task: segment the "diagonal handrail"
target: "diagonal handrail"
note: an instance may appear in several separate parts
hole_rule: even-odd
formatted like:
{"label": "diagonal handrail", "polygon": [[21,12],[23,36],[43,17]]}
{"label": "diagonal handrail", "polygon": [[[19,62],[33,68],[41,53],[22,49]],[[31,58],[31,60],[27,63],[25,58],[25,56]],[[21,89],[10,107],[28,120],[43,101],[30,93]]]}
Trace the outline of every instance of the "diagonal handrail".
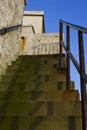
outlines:
{"label": "diagonal handrail", "polygon": [[70,23],[60,19],[60,22],[67,26],[76,30],[82,31],[82,32],[87,34],[87,28],[73,24]]}
{"label": "diagonal handrail", "polygon": [[[59,27],[60,37],[59,36],[60,45],[60,54],[59,63],[59,67],[61,70],[62,56],[62,47],[64,48],[67,55],[66,58],[67,69],[66,74],[66,89],[69,90],[70,90],[70,60],[71,60],[79,73],[80,77],[81,91],[82,107],[82,120],[83,130],[86,130],[87,125],[86,122],[87,122],[86,119],[86,89],[87,79],[87,75],[85,71],[85,65],[84,50],[83,35],[84,33],[87,34],[87,28],[82,27],[77,25],[72,24],[60,19],[59,24],[60,29]],[[78,32],[78,38],[79,54],[79,64],[76,59],[77,58],[75,58],[70,50],[70,29],[72,28]],[[63,32],[64,26],[66,26],[66,45],[64,44],[62,36]]]}
{"label": "diagonal handrail", "polygon": [[23,25],[21,24],[17,24],[19,25],[11,26],[6,28],[0,29],[0,35],[3,35],[9,32],[16,30]]}

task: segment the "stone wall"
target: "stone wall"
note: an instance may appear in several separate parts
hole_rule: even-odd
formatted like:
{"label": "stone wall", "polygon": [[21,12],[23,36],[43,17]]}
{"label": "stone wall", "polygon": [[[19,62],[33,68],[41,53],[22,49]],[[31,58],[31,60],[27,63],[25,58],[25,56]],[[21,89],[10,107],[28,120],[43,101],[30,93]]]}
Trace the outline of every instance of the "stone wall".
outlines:
{"label": "stone wall", "polygon": [[25,28],[25,33],[23,29],[22,35],[27,38],[24,50],[22,54],[26,55],[39,54],[53,54],[54,53],[55,54],[59,52],[59,43],[58,45],[59,41],[59,34],[57,33],[40,33],[42,34],[38,33],[40,34],[29,33],[29,30],[27,34],[26,32],[27,32]]}
{"label": "stone wall", "polygon": [[57,54],[59,51],[59,43],[58,45],[59,41],[59,34],[57,33],[44,33],[46,34],[42,33],[44,34],[37,34],[34,36],[33,43],[33,53],[36,54]]}
{"label": "stone wall", "polygon": [[[26,40],[25,47],[24,45],[24,50],[20,51],[20,55],[25,53],[26,54],[32,54],[32,52],[31,47],[32,49],[33,36],[35,32],[34,27],[31,25],[27,25],[22,27],[22,32],[21,37],[24,37]],[[27,49],[28,53],[26,53],[25,48],[28,47]],[[20,50],[21,50],[22,44],[21,42],[20,46]]]}
{"label": "stone wall", "polygon": [[[21,28],[18,28],[20,29],[4,34],[6,35],[0,35],[0,74],[3,74],[8,64],[12,64],[10,63],[17,58],[19,53],[20,42],[20,38]],[[1,29],[12,26],[19,24],[21,24],[23,19],[23,12],[24,12],[23,10],[25,2],[24,0],[1,0],[0,3],[0,29]]]}

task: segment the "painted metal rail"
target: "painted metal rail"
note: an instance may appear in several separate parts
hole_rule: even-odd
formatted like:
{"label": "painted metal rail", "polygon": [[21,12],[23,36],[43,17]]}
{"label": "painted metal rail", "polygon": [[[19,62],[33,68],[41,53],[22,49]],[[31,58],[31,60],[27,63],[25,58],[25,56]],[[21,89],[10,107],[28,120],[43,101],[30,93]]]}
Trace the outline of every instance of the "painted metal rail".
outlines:
{"label": "painted metal rail", "polygon": [[0,30],[0,35],[3,35],[9,32],[16,30],[20,27],[22,26],[22,24],[18,24],[18,25],[13,26],[1,29]]}
{"label": "painted metal rail", "polygon": [[[85,69],[85,65],[84,50],[83,35],[83,34],[87,34],[87,28],[86,28],[72,24],[67,22],[60,19],[59,24],[59,31],[60,35],[59,38],[60,48],[59,46],[60,50],[59,66],[60,70],[61,69],[62,61],[62,48],[64,48],[66,53],[66,62],[67,66],[66,75],[66,89],[69,90],[70,90],[70,60],[72,61],[75,67],[79,73],[80,77],[81,92],[82,108],[82,128],[83,130],[87,130],[87,126],[86,111],[87,107],[86,109],[86,89],[87,79],[87,75]],[[71,39],[70,34],[71,28],[77,31],[78,35],[77,34],[78,40],[79,55],[78,53],[79,57],[79,64],[78,62],[74,56],[73,55],[70,49],[71,42],[70,37]],[[64,27],[66,27],[66,32],[65,30],[66,36],[66,40],[64,45],[63,38]]]}

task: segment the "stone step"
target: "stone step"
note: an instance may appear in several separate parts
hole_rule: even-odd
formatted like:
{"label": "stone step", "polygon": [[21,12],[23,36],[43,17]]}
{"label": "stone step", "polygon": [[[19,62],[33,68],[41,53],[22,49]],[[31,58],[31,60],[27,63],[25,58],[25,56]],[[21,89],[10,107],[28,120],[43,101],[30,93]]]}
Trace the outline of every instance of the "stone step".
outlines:
{"label": "stone step", "polygon": [[[53,58],[49,59],[51,58],[45,59],[47,58],[43,58],[32,60],[30,59],[29,61],[29,59],[22,62],[21,60],[21,63],[22,67],[26,66],[29,67],[33,62],[36,66],[36,64],[40,66],[43,66],[44,65],[48,67],[52,67],[56,66],[59,62],[59,58],[56,58],[56,60],[53,56]],[[20,66],[20,62],[15,61],[12,65],[13,65],[14,68],[18,66],[19,64]],[[66,61],[65,63],[66,59],[64,56],[62,59],[62,64],[63,66],[66,65]],[[56,64],[56,65],[55,66],[55,64]],[[57,65],[57,67],[58,67],[58,66]]]}
{"label": "stone step", "polygon": [[15,116],[11,117],[3,117],[2,121],[0,121],[0,129],[3,130],[7,130],[8,127],[8,130],[82,130],[82,121],[80,116],[72,116],[64,117],[60,118],[62,117],[50,116],[40,116],[34,117],[30,116],[24,117]]}
{"label": "stone step", "polygon": [[[58,67],[59,56],[53,56],[55,55],[48,56],[50,55],[46,56],[48,55],[44,56],[45,55],[41,56],[28,56],[26,59],[26,56],[19,57],[18,60],[13,63],[12,66],[8,67],[8,71],[9,70],[17,69],[19,65],[20,66],[23,68],[25,67],[28,68],[32,65],[35,66],[42,66],[43,67],[44,65],[45,69],[47,67]],[[63,63],[62,63],[63,67],[67,66],[65,64],[65,59],[66,59],[64,54],[62,62],[63,61]]]}
{"label": "stone step", "polygon": [[0,85],[0,129],[3,130],[56,130],[82,130],[81,123],[81,101],[79,101],[79,94],[77,90],[73,90],[74,88],[74,84],[72,81],[70,86],[71,90],[69,91],[64,91],[66,90],[65,86],[66,78],[66,58],[64,54],[62,56],[63,61],[62,64],[62,68],[60,71],[58,68],[59,55],[49,55],[23,56],[19,56],[19,57],[16,62],[13,62],[11,67],[10,65],[8,69],[7,70],[6,75],[2,77]]}
{"label": "stone step", "polygon": [[31,91],[26,92],[21,91],[23,92],[19,91],[20,92],[16,91],[18,92],[14,91],[16,92],[12,91],[0,92],[0,101],[11,102],[29,102],[31,99],[33,102],[38,101],[59,101],[66,100],[67,102],[66,98],[67,96],[67,98],[70,97],[68,100],[69,101],[78,101],[79,99],[79,94],[77,90],[75,90],[68,92],[68,96],[66,95],[62,95],[66,93],[62,90],[58,91],[37,91],[33,90]]}
{"label": "stone step", "polygon": [[[40,81],[32,82],[34,81],[26,83],[24,82],[17,83],[11,82],[13,83],[4,82],[6,83],[0,83],[0,91],[29,91],[33,90],[38,91],[38,90],[45,91],[50,91],[48,90],[52,91],[65,90],[66,90],[66,81],[60,81],[56,82],[58,81],[54,82],[53,81],[43,82],[38,82]],[[72,80],[70,83],[70,90],[74,90],[75,88],[74,83]]]}
{"label": "stone step", "polygon": [[[66,74],[66,68],[62,68],[60,71],[58,68],[49,68],[45,67],[47,68],[42,67],[40,68],[36,68],[32,67],[28,68],[24,67],[26,68],[21,68],[20,66],[20,70],[10,70],[5,73],[5,76],[16,76],[14,75],[21,76],[31,76],[32,75],[33,76],[47,74],[52,74],[50,75],[54,74],[54,73],[59,75],[61,73],[62,74],[63,73],[64,75],[64,71]],[[3,74],[2,79],[4,76]]]}
{"label": "stone step", "polygon": [[16,70],[19,66],[21,69],[25,68],[29,69],[30,67],[33,68],[41,66],[40,65],[38,59],[36,62],[34,61],[29,60],[28,62],[23,61],[22,60],[20,64],[17,64],[16,60],[14,63],[15,64],[12,64],[9,68],[9,65],[7,70],[9,71],[10,70]]}
{"label": "stone step", "polygon": [[[7,69],[6,73],[8,73],[10,71],[14,71],[17,70],[15,71],[22,70],[28,70],[26,71],[35,70],[48,69],[54,69],[54,70],[59,68],[58,63],[52,62],[54,63],[44,64],[45,63],[42,64],[38,61],[40,63],[32,62],[33,63],[29,62],[28,65],[24,64],[18,65],[13,65]],[[62,68],[66,68],[67,67],[63,64],[62,63]]]}
{"label": "stone step", "polygon": [[[16,62],[25,61],[25,62],[29,60],[30,59],[32,61],[38,60],[37,59],[41,61],[47,60],[51,59],[49,60],[53,59],[51,60],[56,59],[56,61],[59,57],[59,54],[48,54],[50,55],[46,54],[48,55],[20,55],[17,60],[16,59]],[[62,58],[65,58],[65,54],[62,54]],[[14,64],[15,62],[15,61],[13,62]]]}
{"label": "stone step", "polygon": [[11,76],[3,76],[1,80],[3,82],[8,82],[8,83],[12,81],[17,82],[22,82],[20,81],[24,82],[28,82],[35,81],[33,82],[37,81],[41,82],[42,80],[42,82],[49,81],[65,81],[66,79],[66,72],[64,71],[63,70],[61,74],[59,71],[59,76],[57,71],[53,71],[51,72],[43,72],[44,74],[33,75],[31,72],[30,76],[17,76],[19,75]]}
{"label": "stone step", "polygon": [[[11,68],[11,67],[7,70],[5,74],[8,75],[11,73],[11,76],[13,72],[13,74],[16,73],[17,71],[20,72],[21,70],[21,73],[26,72],[28,73],[29,72],[33,71],[35,73],[36,72],[40,72],[44,70],[45,71],[49,71],[47,70],[52,71],[50,70],[54,71],[52,70],[56,71],[54,70],[58,71],[57,70],[59,71],[58,65],[56,64],[53,64],[49,65],[42,65],[38,66],[40,65],[36,66],[30,66],[30,67],[26,65],[18,67],[20,68],[18,70],[16,66],[15,66]],[[60,70],[64,70],[65,69],[66,71],[66,66],[64,65],[62,65],[62,69]]]}
{"label": "stone step", "polygon": [[50,101],[44,102],[32,102],[34,101],[26,102],[28,101],[24,102],[6,102],[0,101],[0,117],[9,116],[36,116],[34,117],[39,116],[48,116],[46,115],[51,116],[63,117],[72,116],[81,116],[81,102],[79,101],[67,101],[69,102],[65,101],[67,102],[63,101],[59,102],[55,101],[57,102],[51,102],[53,101],[49,102]]}

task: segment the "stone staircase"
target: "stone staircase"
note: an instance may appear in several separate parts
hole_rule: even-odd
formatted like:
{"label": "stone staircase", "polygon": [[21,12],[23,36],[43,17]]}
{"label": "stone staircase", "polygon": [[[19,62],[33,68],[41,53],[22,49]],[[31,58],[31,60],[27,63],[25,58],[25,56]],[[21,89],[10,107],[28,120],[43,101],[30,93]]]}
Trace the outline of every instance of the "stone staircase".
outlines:
{"label": "stone staircase", "polygon": [[71,81],[70,91],[66,91],[66,86],[65,88],[66,80],[66,66],[65,61],[66,59],[64,54],[62,54],[63,59],[62,68],[63,69],[59,70],[58,65],[59,55],[55,54],[54,55],[50,54],[51,55],[35,55],[31,56],[27,55],[22,55],[10,66],[8,68],[4,77],[3,75],[0,84],[0,130],[82,130],[81,108],[81,102],[79,99],[79,94],[77,90],[74,90],[74,83],[75,82]]}

